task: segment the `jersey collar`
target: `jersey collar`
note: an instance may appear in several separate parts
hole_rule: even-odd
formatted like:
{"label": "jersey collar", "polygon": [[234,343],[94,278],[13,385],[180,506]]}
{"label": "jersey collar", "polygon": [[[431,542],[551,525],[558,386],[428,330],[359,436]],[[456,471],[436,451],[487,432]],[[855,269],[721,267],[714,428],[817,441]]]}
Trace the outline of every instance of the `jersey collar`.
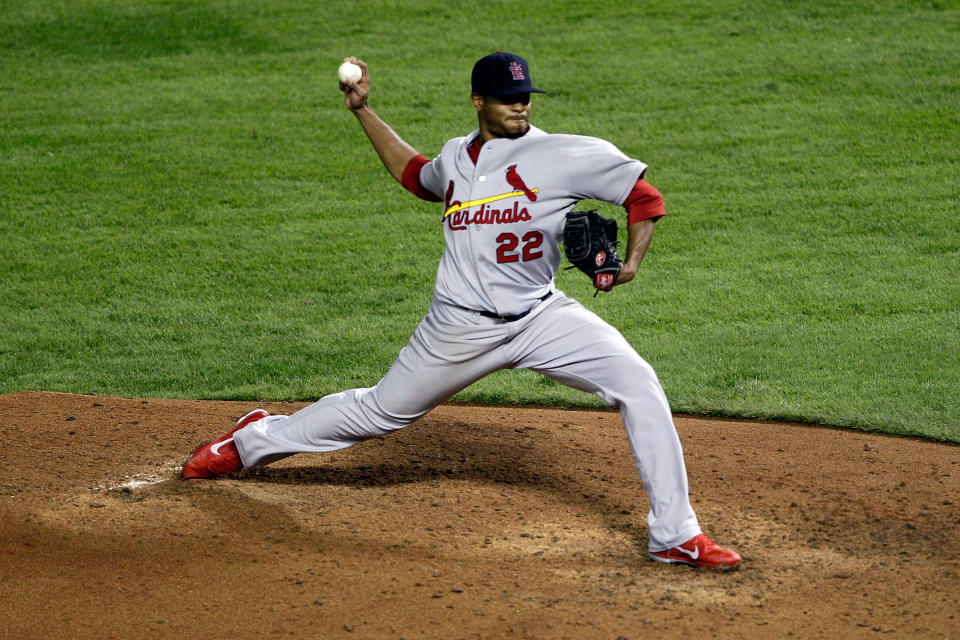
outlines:
{"label": "jersey collar", "polygon": [[[467,137],[468,139],[472,137],[471,141],[466,145],[466,151],[475,166],[477,163],[482,146],[479,129]],[[520,140],[535,136],[544,133],[539,129],[531,124],[525,135],[517,139],[501,138],[495,140]]]}

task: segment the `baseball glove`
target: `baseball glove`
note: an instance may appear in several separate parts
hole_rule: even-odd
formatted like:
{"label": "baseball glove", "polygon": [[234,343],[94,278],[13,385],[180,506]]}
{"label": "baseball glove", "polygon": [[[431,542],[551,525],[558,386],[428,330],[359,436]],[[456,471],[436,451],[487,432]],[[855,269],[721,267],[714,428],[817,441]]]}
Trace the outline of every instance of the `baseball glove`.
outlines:
{"label": "baseball glove", "polygon": [[618,228],[616,220],[606,218],[598,214],[597,209],[587,211],[574,211],[567,214],[564,232],[564,243],[565,255],[574,267],[578,268],[590,277],[597,291],[610,291],[614,285],[621,268],[621,260],[617,252],[617,232]]}

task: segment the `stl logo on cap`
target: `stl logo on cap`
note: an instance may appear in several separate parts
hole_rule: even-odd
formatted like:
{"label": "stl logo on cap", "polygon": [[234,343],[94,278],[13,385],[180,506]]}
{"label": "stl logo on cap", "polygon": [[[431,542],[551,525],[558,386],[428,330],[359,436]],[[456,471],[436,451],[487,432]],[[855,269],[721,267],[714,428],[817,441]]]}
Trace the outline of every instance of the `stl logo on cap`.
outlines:
{"label": "stl logo on cap", "polygon": [[521,81],[526,79],[522,65],[516,61],[512,61],[509,65],[509,69],[511,73],[513,80],[517,81]]}

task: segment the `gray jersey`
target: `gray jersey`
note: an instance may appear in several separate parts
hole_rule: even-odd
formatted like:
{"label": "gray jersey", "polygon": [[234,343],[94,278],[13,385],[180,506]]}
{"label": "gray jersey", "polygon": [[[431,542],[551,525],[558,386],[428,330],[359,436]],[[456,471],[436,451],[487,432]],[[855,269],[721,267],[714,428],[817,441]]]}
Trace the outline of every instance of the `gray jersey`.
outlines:
{"label": "gray jersey", "polygon": [[647,167],[644,163],[631,159],[610,143],[597,138],[573,135],[551,134],[532,126],[526,135],[518,139],[498,138],[484,144],[475,165],[466,148],[479,132],[450,140],[434,160],[421,169],[420,182],[425,188],[444,199],[445,251],[438,269],[434,295],[441,302],[507,316],[527,311],[553,287],[553,279],[562,259],[558,245],[562,237],[566,214],[582,199],[594,199],[621,205]]}

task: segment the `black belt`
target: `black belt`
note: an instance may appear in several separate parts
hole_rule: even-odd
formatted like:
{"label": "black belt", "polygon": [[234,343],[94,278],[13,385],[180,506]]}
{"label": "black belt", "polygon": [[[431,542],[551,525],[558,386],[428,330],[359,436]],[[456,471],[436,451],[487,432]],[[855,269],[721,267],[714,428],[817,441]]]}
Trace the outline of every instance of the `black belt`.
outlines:
{"label": "black belt", "polygon": [[[529,314],[532,311],[533,307],[519,314],[513,315],[500,315],[486,311],[479,311],[480,315],[488,318],[500,320],[506,322],[512,322],[523,318]],[[539,301],[543,301],[547,299],[552,295],[552,290],[540,298]]]}

